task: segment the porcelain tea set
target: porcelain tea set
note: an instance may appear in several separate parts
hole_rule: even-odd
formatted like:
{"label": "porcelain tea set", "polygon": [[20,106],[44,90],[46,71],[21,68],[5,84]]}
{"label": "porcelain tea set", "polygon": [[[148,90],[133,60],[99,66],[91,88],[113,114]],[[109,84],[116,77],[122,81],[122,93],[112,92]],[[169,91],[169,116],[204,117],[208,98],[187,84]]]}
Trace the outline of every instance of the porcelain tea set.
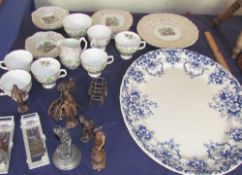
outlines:
{"label": "porcelain tea set", "polygon": [[[92,20],[90,16],[82,13],[76,13],[72,14],[67,14],[63,16],[62,23],[65,31],[71,38],[65,38],[60,34],[52,31],[46,32],[38,32],[32,36],[27,38],[25,42],[25,50],[16,50],[12,51],[5,56],[4,60],[0,62],[0,68],[8,71],[0,79],[0,88],[3,92],[0,93],[1,96],[6,95],[11,96],[11,89],[15,83],[22,91],[26,92],[26,96],[25,101],[28,97],[28,94],[32,86],[31,72],[36,80],[46,89],[51,89],[55,87],[57,80],[67,76],[67,70],[61,68],[61,63],[68,69],[73,70],[79,68],[80,64],[87,71],[89,76],[93,78],[99,77],[108,64],[112,64],[115,58],[111,55],[107,55],[106,48],[113,36],[113,32],[111,28],[103,24],[98,24],[92,25]],[[140,39],[139,35],[130,31],[123,31],[116,34],[114,38],[116,47],[120,54],[121,58],[127,60],[131,58],[133,54],[139,50],[144,49],[146,45],[146,43]],[[92,48],[88,48],[88,43],[85,38],[86,34]],[[58,54],[60,62],[54,57]],[[35,61],[34,58],[38,58]]]}

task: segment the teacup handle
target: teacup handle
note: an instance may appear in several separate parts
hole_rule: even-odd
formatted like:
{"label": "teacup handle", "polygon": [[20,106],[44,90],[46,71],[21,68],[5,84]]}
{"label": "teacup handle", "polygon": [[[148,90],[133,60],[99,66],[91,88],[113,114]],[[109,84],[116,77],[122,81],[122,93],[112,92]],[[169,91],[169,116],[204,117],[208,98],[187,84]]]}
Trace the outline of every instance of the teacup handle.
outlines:
{"label": "teacup handle", "polygon": [[90,45],[92,48],[95,47],[96,43],[96,40],[92,40],[90,44]]}
{"label": "teacup handle", "polygon": [[113,63],[114,59],[114,58],[111,54],[109,57],[108,55],[107,64],[109,64]]}
{"label": "teacup handle", "polygon": [[67,72],[66,69],[61,69],[60,72],[60,77],[58,78],[63,78],[67,76]]}
{"label": "teacup handle", "polygon": [[140,43],[139,50],[145,49],[144,48],[146,47],[146,43],[147,42],[143,41]]}
{"label": "teacup handle", "polygon": [[4,61],[0,61],[0,68],[4,70],[8,70],[8,69],[5,64]]}
{"label": "teacup handle", "polygon": [[61,46],[61,42],[65,39],[60,39],[62,40],[58,40],[56,44],[57,48],[60,48]]}
{"label": "teacup handle", "polygon": [[83,50],[86,50],[87,48],[88,43],[87,42],[85,38],[83,37],[82,36],[79,40],[80,46],[82,42],[84,43],[84,47]]}
{"label": "teacup handle", "polygon": [[6,96],[7,94],[3,91],[0,89],[0,96]]}

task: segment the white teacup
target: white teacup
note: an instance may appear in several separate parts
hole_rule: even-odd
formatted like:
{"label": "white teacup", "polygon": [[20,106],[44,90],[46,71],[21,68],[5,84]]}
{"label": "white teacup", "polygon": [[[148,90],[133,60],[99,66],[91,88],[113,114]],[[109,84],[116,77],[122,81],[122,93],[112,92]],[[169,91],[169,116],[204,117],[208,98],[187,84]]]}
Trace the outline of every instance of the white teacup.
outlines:
{"label": "white teacup", "polygon": [[[69,69],[75,69],[79,67],[81,63],[80,56],[82,50],[86,50],[88,44],[85,38],[83,37],[78,40],[73,38],[69,38],[61,40],[57,42],[57,45],[60,51],[59,57],[62,64]],[[84,47],[83,49],[80,47],[81,43],[84,43]]]}
{"label": "white teacup", "polygon": [[92,21],[91,17],[85,14],[81,13],[74,13],[69,15],[68,15],[63,19],[63,23],[64,29],[69,36],[75,38],[81,37],[86,35],[86,32],[87,28],[91,26],[92,22]]}
{"label": "white teacup", "polygon": [[98,48],[105,50],[106,46],[110,41],[112,33],[112,32],[111,28],[105,25],[98,24],[90,27],[87,31],[87,32],[91,47]]}
{"label": "white teacup", "polygon": [[4,70],[11,70],[20,69],[28,71],[30,71],[30,69],[33,59],[33,55],[29,52],[25,50],[16,50],[12,51],[6,55],[3,61],[0,61],[0,68]]}
{"label": "white teacup", "polygon": [[107,65],[112,63],[114,61],[114,57],[112,56],[108,56],[106,52],[104,50],[95,48],[91,48],[82,52],[81,57],[81,63],[84,69],[88,72],[89,76],[95,78],[100,76],[102,71],[103,70],[104,70]]}
{"label": "white teacup", "polygon": [[135,33],[130,31],[125,31],[118,33],[115,37],[115,43],[116,47],[120,53],[121,58],[127,60],[131,58],[132,58],[133,54],[139,50],[141,50],[145,48],[146,46],[146,42],[142,41],[138,34]]}
{"label": "white teacup", "polygon": [[0,88],[3,92],[0,93],[0,97],[1,96],[7,95],[11,97],[11,91],[13,87],[13,85],[17,85],[18,88],[22,90],[26,93],[24,100],[28,99],[29,93],[30,89],[31,91],[32,83],[31,76],[29,72],[23,70],[17,69],[19,70],[11,70],[2,75],[2,76],[0,79]]}
{"label": "white teacup", "polygon": [[45,57],[41,58],[37,59],[39,60],[34,61],[31,67],[31,71],[38,82],[40,82],[44,88],[49,89],[54,88],[58,79],[61,78],[65,77],[67,75],[67,71],[65,69],[61,69],[61,66],[59,62],[55,58],[49,57]]}

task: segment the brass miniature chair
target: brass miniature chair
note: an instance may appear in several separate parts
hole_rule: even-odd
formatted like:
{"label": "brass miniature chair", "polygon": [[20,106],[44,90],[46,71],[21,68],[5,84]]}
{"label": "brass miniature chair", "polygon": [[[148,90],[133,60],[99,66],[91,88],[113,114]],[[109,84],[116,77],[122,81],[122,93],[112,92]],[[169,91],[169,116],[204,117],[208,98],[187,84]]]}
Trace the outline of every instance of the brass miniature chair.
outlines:
{"label": "brass miniature chair", "polygon": [[98,101],[100,102],[100,106],[102,106],[104,102],[104,100],[107,95],[107,87],[106,80],[104,78],[100,77],[97,78],[93,79],[92,79],[88,92],[89,97],[90,101],[89,105],[91,106],[94,101]]}

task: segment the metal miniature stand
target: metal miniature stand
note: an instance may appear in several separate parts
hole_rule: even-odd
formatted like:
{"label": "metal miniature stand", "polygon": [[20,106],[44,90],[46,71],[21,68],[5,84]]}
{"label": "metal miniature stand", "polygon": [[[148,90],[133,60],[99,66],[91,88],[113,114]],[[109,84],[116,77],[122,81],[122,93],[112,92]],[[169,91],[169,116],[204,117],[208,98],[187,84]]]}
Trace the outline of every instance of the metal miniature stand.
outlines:
{"label": "metal miniature stand", "polygon": [[72,145],[72,140],[69,132],[67,128],[59,126],[55,126],[57,127],[54,127],[54,132],[60,139],[61,144],[57,147],[52,157],[54,165],[58,168],[62,170],[70,170],[75,168],[80,164],[81,158],[81,154],[78,148],[73,144]]}
{"label": "metal miniature stand", "polygon": [[25,148],[27,160],[26,160],[30,169],[32,169],[47,165],[50,163],[49,160],[46,144],[45,142],[46,138],[44,134],[43,133],[38,113],[31,113],[33,114],[22,115],[21,118],[21,126],[23,137]]}
{"label": "metal miniature stand", "polygon": [[105,79],[101,77],[97,77],[99,78],[92,79],[88,92],[89,97],[90,101],[89,105],[91,106],[94,101],[98,101],[100,102],[100,106],[102,106],[104,102],[105,98],[107,95],[108,90],[107,89],[107,84]]}
{"label": "metal miniature stand", "polygon": [[14,116],[6,116],[0,118],[0,174],[4,174],[8,173],[10,163],[11,155],[13,144],[13,139],[15,123],[14,122]]}

